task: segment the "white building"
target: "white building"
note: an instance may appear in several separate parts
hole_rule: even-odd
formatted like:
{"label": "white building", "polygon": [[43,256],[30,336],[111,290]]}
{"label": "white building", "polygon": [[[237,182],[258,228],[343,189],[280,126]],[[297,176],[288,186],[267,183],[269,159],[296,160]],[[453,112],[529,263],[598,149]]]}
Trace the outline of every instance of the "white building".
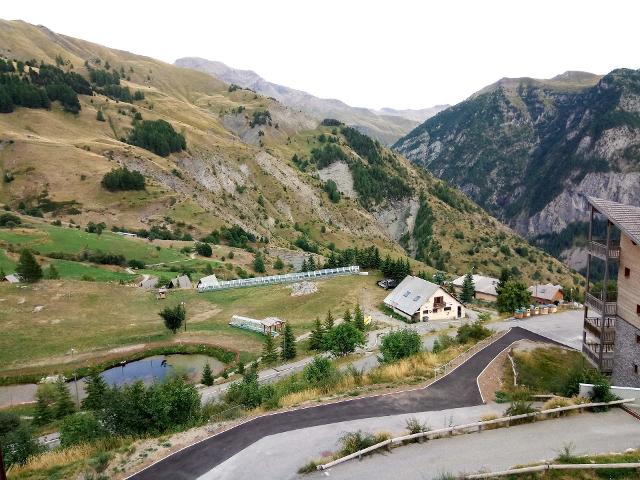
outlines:
{"label": "white building", "polygon": [[[474,274],[472,277],[474,285],[474,295],[476,299],[488,301],[496,301],[498,295],[496,289],[500,279]],[[462,287],[464,282],[465,276],[463,275],[452,281],[452,284],[458,293],[462,292]]]}
{"label": "white building", "polygon": [[213,287],[218,286],[219,282],[217,278],[214,274],[211,274],[211,275],[203,277],[198,281],[197,286],[198,289],[208,287]]}
{"label": "white building", "polygon": [[416,322],[438,320],[457,319],[465,316],[464,305],[438,285],[413,276],[408,276],[384,299],[384,304],[396,313],[409,320]]}

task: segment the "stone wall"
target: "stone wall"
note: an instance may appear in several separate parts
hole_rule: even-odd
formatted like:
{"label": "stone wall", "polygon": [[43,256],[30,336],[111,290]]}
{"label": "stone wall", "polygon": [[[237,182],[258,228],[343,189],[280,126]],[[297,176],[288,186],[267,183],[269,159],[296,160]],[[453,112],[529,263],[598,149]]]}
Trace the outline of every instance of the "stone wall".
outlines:
{"label": "stone wall", "polygon": [[640,345],[637,340],[637,336],[640,335],[640,330],[629,323],[618,317],[616,321],[614,368],[612,378],[612,385],[640,388],[640,374],[634,371],[634,365],[636,365],[640,373]]}

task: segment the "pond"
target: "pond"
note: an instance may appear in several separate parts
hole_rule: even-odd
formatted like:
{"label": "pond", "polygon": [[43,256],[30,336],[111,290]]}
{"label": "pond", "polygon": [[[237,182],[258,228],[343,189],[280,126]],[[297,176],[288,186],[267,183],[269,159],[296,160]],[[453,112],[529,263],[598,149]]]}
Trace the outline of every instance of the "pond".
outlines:
{"label": "pond", "polygon": [[222,373],[225,364],[216,359],[202,354],[174,354],[170,355],[158,355],[127,363],[104,371],[101,375],[106,382],[111,385],[120,385],[141,380],[147,385],[157,381],[161,381],[172,374],[186,375],[190,381],[199,382],[204,365],[208,362],[214,375]]}

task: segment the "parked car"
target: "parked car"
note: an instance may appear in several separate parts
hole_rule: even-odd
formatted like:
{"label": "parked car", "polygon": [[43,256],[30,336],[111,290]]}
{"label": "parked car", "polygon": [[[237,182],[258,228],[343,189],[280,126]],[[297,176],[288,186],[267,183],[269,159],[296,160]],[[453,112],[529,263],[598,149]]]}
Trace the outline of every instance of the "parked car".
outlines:
{"label": "parked car", "polygon": [[398,283],[395,279],[386,278],[377,282],[378,285],[386,290],[392,289],[396,287]]}

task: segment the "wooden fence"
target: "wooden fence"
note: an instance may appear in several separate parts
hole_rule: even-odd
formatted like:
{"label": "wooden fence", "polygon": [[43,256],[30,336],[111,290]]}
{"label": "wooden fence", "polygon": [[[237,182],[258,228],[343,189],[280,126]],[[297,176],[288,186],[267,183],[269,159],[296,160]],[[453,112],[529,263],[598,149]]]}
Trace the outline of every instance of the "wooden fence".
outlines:
{"label": "wooden fence", "polygon": [[481,431],[489,426],[498,425],[504,425],[509,426],[516,421],[530,419],[535,422],[537,417],[559,417],[561,413],[574,410],[582,411],[587,408],[622,405],[623,404],[632,402],[636,399],[625,399],[606,402],[589,403],[556,408],[518,415],[503,417],[491,420],[477,422],[456,426],[406,435],[385,440],[369,447],[321,465],[316,466],[318,470],[324,470],[352,459],[361,457],[366,454],[382,448],[390,449],[393,445],[413,440],[427,440],[444,436],[452,436],[455,434],[461,434]]}
{"label": "wooden fence", "polygon": [[608,464],[547,464],[495,472],[464,475],[459,477],[462,479],[487,479],[504,476],[519,474],[542,472],[550,470],[587,470],[610,469],[638,469],[640,472],[640,463],[612,463]]}

